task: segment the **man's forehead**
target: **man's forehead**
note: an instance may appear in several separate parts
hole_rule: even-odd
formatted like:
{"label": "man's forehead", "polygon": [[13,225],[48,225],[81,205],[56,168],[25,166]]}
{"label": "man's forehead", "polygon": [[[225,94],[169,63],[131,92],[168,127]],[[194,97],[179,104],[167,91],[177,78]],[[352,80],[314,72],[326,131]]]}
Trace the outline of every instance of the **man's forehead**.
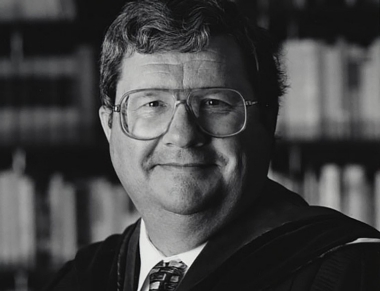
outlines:
{"label": "man's forehead", "polygon": [[148,65],[179,65],[197,62],[201,63],[202,62],[226,62],[231,61],[231,56],[235,56],[240,50],[233,38],[228,36],[220,36],[211,38],[209,45],[200,51],[184,53],[183,52],[175,51],[160,52],[149,54],[144,54],[135,52],[125,57],[126,60],[132,58],[132,64],[141,66],[145,63]]}
{"label": "man's forehead", "polygon": [[208,51],[195,52],[191,53],[169,52],[162,53],[144,54],[134,53],[131,57],[124,59],[130,66],[141,67],[143,68],[149,66],[158,68],[166,66],[189,66],[200,65],[198,66],[207,65],[211,65],[216,64],[227,63],[228,59],[227,55],[217,51]]}
{"label": "man's forehead", "polygon": [[133,53],[124,59],[121,70],[121,75],[118,82],[118,91],[123,92],[131,90],[149,87],[181,88],[206,87],[220,86],[223,87],[237,87],[237,83],[246,78],[246,73],[245,66],[242,54],[237,44],[229,37],[219,37],[211,40],[209,46],[203,51],[190,53],[170,52],[147,54]]}
{"label": "man's forehead", "polygon": [[[149,87],[171,87],[175,88],[196,86],[197,87],[210,86],[216,82],[222,81],[224,76],[229,70],[226,69],[228,66],[226,62],[219,58],[204,58],[195,53],[193,55],[183,54],[178,59],[176,54],[167,53],[163,55],[136,55],[124,61],[121,77],[118,83],[127,90]],[[221,86],[224,84],[218,84]]]}
{"label": "man's forehead", "polygon": [[189,53],[167,52],[168,53],[145,54],[141,54],[135,53],[132,57],[125,60],[125,62],[129,67],[140,68],[143,72],[147,67],[151,68],[162,69],[169,67],[205,67],[222,64],[227,62],[227,58],[217,54],[207,54],[204,52]]}

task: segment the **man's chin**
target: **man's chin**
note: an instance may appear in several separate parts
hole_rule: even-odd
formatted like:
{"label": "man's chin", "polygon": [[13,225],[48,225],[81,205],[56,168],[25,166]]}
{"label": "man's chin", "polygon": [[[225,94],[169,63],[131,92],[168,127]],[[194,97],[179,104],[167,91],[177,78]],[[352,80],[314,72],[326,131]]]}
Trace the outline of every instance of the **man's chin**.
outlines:
{"label": "man's chin", "polygon": [[169,212],[174,213],[180,215],[193,215],[209,211],[217,205],[219,204],[222,197],[216,193],[216,191],[205,192],[204,189],[195,189],[189,186],[187,187],[173,188],[156,195],[159,204],[161,204],[161,208]]}

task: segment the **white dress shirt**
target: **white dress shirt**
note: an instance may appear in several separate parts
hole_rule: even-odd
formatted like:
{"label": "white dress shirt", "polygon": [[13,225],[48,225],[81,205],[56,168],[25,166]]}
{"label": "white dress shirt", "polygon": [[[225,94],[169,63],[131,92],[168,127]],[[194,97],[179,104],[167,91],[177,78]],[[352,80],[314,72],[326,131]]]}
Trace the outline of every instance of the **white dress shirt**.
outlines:
{"label": "white dress shirt", "polygon": [[166,262],[172,260],[179,259],[187,265],[186,273],[190,267],[203,249],[205,247],[206,243],[186,252],[178,254],[173,256],[167,257],[163,254],[153,245],[148,236],[145,224],[143,220],[141,220],[141,224],[139,240],[140,262],[141,262],[138,287],[138,291],[149,291],[149,280],[148,275],[151,270],[156,264],[162,260]]}

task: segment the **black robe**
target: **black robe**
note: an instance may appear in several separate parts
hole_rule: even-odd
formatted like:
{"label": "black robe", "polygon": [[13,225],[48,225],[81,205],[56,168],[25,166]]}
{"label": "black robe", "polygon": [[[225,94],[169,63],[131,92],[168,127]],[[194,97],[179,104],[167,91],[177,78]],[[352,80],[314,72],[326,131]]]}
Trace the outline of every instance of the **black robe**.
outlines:
{"label": "black robe", "polygon": [[[283,291],[334,290],[371,291],[380,290],[380,242],[349,244],[360,238],[369,238],[380,239],[380,233],[373,228],[338,212],[324,207],[309,206],[298,195],[287,190],[273,181],[268,181],[265,191],[250,209],[209,240],[207,244],[188,271],[177,290],[182,291],[209,291],[260,290]],[[93,244],[79,251],[74,260],[65,265],[45,290],[133,291],[137,289],[140,264],[138,243],[139,239],[140,220],[126,229],[123,234],[111,236],[102,242]]]}

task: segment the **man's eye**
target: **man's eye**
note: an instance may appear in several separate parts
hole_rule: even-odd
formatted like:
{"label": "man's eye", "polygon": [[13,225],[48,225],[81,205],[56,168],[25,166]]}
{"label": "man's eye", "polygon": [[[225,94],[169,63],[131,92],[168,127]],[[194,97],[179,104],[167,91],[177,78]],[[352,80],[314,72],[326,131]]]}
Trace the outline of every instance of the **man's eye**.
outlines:
{"label": "man's eye", "polygon": [[152,101],[147,103],[143,106],[150,107],[154,107],[163,106],[163,103],[159,101]]}
{"label": "man's eye", "polygon": [[221,101],[214,99],[209,99],[211,100],[206,100],[205,104],[208,105],[214,106],[219,105],[221,105]]}
{"label": "man's eye", "polygon": [[202,106],[205,107],[212,107],[217,108],[215,107],[224,108],[230,107],[230,103],[229,105],[228,103],[218,99],[207,99],[202,102]]}
{"label": "man's eye", "polygon": [[167,104],[161,100],[154,100],[152,101],[148,101],[143,103],[141,107],[155,108],[158,107],[166,107]]}

